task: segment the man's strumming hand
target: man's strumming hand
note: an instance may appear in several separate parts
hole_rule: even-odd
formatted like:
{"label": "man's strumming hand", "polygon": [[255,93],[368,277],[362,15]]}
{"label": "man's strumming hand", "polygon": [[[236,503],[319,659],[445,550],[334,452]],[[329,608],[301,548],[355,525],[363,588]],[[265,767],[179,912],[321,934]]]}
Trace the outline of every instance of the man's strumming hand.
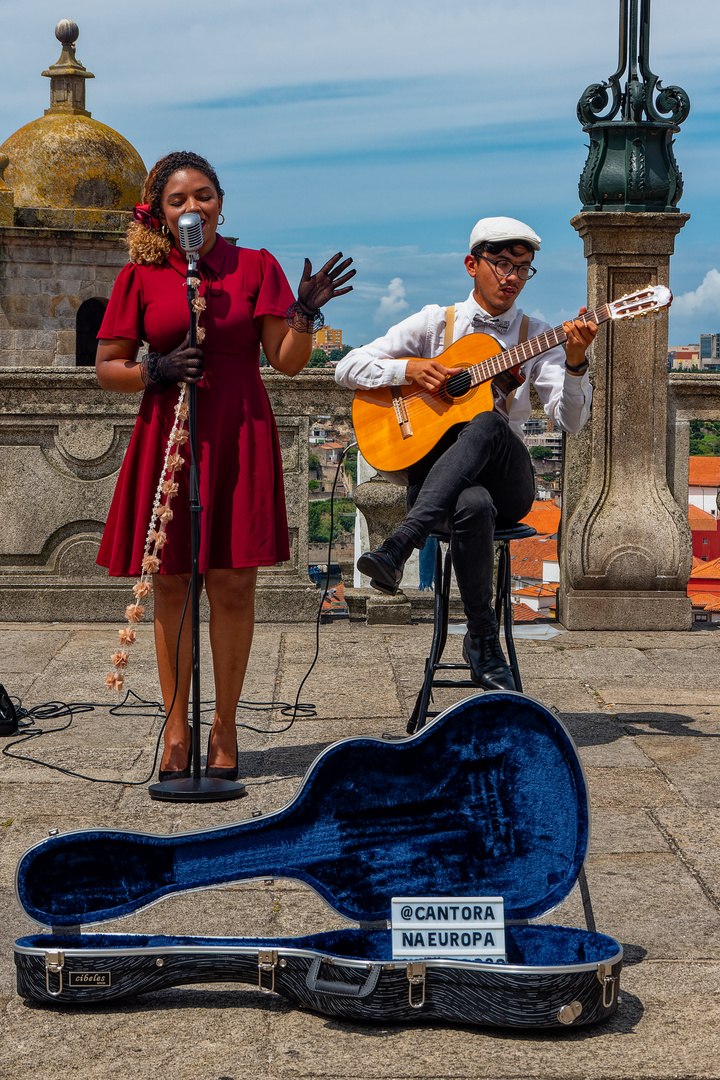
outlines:
{"label": "man's strumming hand", "polygon": [[418,384],[425,390],[436,391],[442,387],[449,376],[461,373],[462,368],[458,367],[449,369],[437,360],[418,359],[416,360],[408,360],[405,373],[406,379]]}

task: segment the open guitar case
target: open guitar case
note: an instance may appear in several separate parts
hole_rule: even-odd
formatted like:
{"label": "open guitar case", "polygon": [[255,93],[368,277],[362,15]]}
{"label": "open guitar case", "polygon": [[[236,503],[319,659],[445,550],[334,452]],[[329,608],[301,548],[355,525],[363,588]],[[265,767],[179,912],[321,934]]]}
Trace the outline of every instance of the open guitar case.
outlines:
{"label": "open guitar case", "polygon": [[[622,948],[613,938],[594,931],[531,922],[562,903],[577,883],[587,853],[590,823],[586,782],[574,743],[558,718],[533,699],[510,691],[474,695],[444,711],[415,736],[391,742],[371,737],[348,738],[327,747],[311,765],[294,799],[272,814],[205,831],[162,835],[103,829],[75,831],[49,837],[28,850],[17,865],[16,893],[27,916],[48,931],[33,933],[15,942],[18,993],[26,998],[77,1007],[185,984],[236,981],[279,994],[295,1005],[351,1020],[386,1022],[443,1020],[481,1025],[545,1028],[591,1024],[608,1017],[617,1007]],[[297,938],[220,938],[86,932],[92,927],[130,915],[169,895],[260,878],[289,878],[304,882],[354,926]],[[507,964],[491,964],[470,957],[393,959],[389,921],[392,897],[503,897]]]}

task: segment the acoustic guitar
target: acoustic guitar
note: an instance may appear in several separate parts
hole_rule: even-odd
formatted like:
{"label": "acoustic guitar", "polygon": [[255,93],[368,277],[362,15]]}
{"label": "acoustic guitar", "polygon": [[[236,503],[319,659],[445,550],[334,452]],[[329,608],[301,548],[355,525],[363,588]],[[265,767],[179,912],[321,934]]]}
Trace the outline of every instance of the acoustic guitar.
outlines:
{"label": "acoustic guitar", "polygon": [[[463,371],[449,377],[439,390],[429,391],[415,384],[356,390],[353,405],[353,425],[360,452],[374,469],[390,472],[402,470],[424,458],[447,431],[494,407],[492,384],[494,378],[568,340],[560,325],[505,351],[491,335],[476,333],[458,339],[436,359],[449,369],[460,367]],[[586,322],[599,325],[610,320],[633,319],[670,306],[673,294],[664,286],[649,287],[596,308],[580,317]]]}

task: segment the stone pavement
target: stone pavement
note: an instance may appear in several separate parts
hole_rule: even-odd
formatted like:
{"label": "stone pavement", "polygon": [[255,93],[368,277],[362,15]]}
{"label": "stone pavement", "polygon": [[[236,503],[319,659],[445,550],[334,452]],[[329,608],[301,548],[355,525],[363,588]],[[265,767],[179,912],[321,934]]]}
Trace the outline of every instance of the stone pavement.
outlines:
{"label": "stone pavement", "polygon": [[[589,781],[594,825],[587,871],[599,929],[624,943],[626,960],[618,1012],[605,1026],[541,1033],[435,1025],[368,1027],[299,1011],[278,998],[240,985],[190,986],[101,1007],[64,1009],[25,1002],[15,994],[12,941],[32,929],[13,897],[13,875],[18,856],[50,830],[102,826],[167,833],[209,827],[278,808],[293,794],[306,767],[324,745],[343,736],[402,731],[420,680],[431,626],[375,627],[346,622],[321,627],[321,656],[302,696],[317,705],[317,716],[276,735],[240,730],[240,765],[250,796],[234,804],[184,805],[151,802],[144,787],[94,784],[0,756],[0,1012],[0,1077],[15,1080],[112,1077],[148,1080],[162,1074],[177,1080],[378,1080],[468,1078],[495,1080],[656,1080],[720,1078],[720,635],[712,631],[685,633],[563,633],[549,640],[522,640],[518,648],[526,692],[559,712],[579,747]],[[266,881],[175,897],[108,929],[112,931],[264,935],[312,933],[344,924],[306,887],[286,881]],[[0,624],[0,681],[28,707],[50,700],[107,702],[104,680],[117,631],[107,624]],[[105,709],[76,717],[70,729],[32,742],[29,754],[103,779],[141,780],[148,775],[160,722],[157,714],[114,717]],[[256,701],[291,701],[314,653],[313,626],[263,624],[257,630],[244,697]],[[126,685],[152,701],[158,696],[150,627],[141,627]],[[285,722],[277,711],[239,714],[239,722],[280,731]],[[551,920],[584,926],[577,889]],[[209,656],[202,654],[206,697],[212,697]],[[459,658],[461,636],[454,634],[447,650]]]}

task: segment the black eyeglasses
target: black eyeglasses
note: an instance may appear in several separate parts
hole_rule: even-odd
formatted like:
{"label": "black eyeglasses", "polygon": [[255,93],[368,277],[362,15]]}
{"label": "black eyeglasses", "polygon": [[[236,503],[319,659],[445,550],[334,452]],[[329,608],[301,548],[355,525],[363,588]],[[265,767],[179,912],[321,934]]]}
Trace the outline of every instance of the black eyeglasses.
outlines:
{"label": "black eyeglasses", "polygon": [[520,280],[526,281],[536,274],[537,270],[534,266],[527,264],[517,265],[508,260],[503,259],[499,260],[494,260],[490,259],[486,256],[481,254],[473,256],[477,259],[482,259],[488,262],[494,267],[496,274],[500,277],[509,277],[515,272]]}

